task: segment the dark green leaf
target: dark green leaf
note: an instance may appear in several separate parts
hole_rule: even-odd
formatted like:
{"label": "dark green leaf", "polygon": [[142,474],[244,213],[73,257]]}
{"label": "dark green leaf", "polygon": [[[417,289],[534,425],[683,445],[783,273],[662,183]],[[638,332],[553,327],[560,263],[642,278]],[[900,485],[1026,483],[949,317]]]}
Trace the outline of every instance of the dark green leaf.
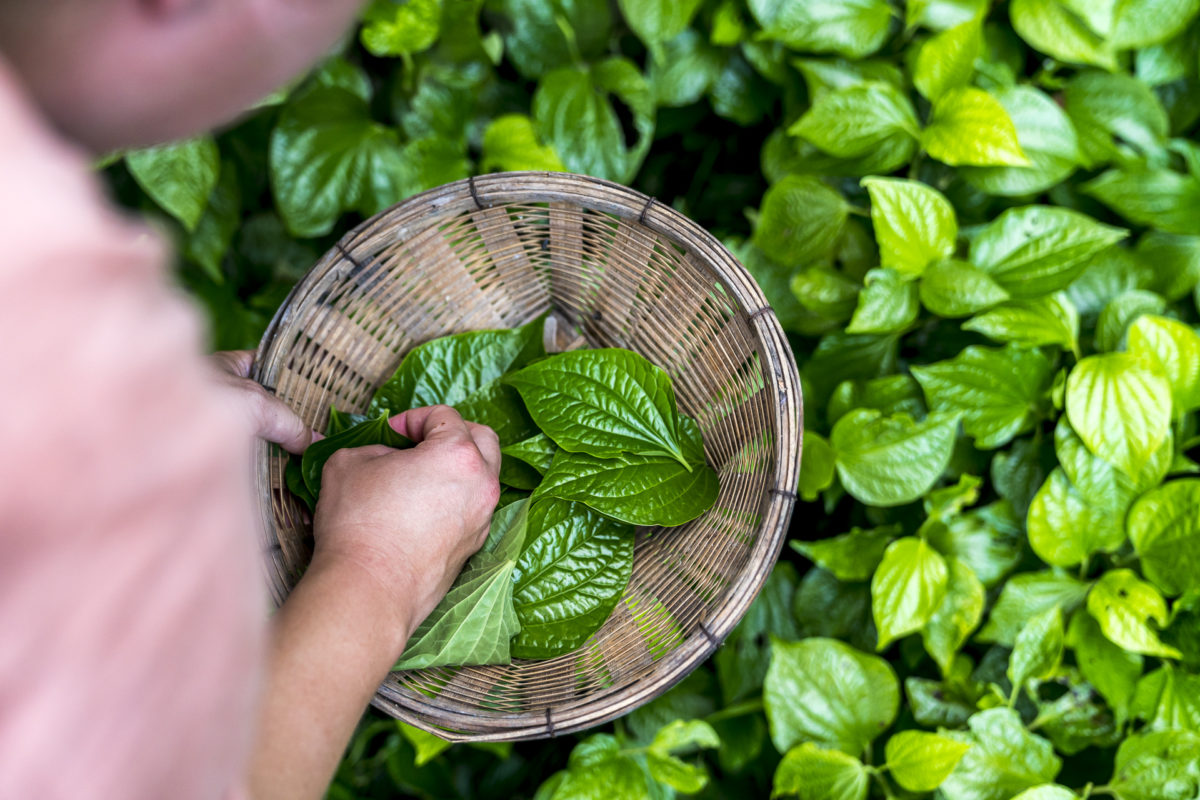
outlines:
{"label": "dark green leaf", "polygon": [[847,204],[839,194],[814,178],[788,176],[768,189],[763,198],[760,218],[754,234],[754,242],[768,258],[786,266],[800,266],[828,255],[836,244],[846,220]]}
{"label": "dark green leaf", "polygon": [[328,436],[310,445],[304,452],[302,462],[303,479],[313,497],[319,497],[323,469],[330,456],[339,449],[361,447],[371,445],[383,445],[399,449],[413,447],[413,442],[395,431],[388,420],[390,415],[386,414],[364,421],[337,434]]}
{"label": "dark green leaf", "polygon": [[220,152],[211,136],[202,136],[194,139],[133,151],[126,155],[126,164],[137,182],[157,204],[181,222],[188,231],[195,231],[217,185],[221,167]]}

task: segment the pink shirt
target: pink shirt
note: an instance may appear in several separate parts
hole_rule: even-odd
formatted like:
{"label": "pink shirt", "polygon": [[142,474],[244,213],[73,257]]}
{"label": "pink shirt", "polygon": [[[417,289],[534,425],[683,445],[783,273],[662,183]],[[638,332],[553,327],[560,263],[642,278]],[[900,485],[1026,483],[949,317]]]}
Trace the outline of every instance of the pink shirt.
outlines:
{"label": "pink shirt", "polygon": [[205,376],[198,314],[169,284],[162,241],[145,227],[121,217],[109,206],[83,155],[71,150],[40,120],[6,65],[0,60],[0,798],[211,799],[237,794],[251,740],[266,617],[252,524],[247,431],[225,410]]}

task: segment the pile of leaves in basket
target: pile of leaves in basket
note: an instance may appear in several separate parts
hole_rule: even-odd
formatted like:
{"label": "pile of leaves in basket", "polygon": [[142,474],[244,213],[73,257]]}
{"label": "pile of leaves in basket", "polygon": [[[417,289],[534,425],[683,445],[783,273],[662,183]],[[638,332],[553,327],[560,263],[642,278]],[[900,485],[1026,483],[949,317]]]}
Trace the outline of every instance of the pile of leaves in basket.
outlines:
{"label": "pile of leaves in basket", "polygon": [[670,692],[614,724],[585,734],[519,745],[454,745],[369,713],[339,770],[330,798],[578,798],[753,797],[1044,800],[1105,796],[1134,800],[1194,799],[1200,791],[1200,487],[1196,409],[1200,404],[1200,143],[1200,0],[804,0],[375,0],[359,28],[322,67],[219,135],[126,155],[104,167],[118,196],[130,206],[162,212],[181,244],[180,278],[211,311],[215,347],[251,346],[292,282],[356,221],[420,190],[472,174],[505,169],[563,169],[623,181],[676,207],[722,238],[757,277],[792,340],[805,384],[805,455],[790,545],[748,616],[710,662]]}

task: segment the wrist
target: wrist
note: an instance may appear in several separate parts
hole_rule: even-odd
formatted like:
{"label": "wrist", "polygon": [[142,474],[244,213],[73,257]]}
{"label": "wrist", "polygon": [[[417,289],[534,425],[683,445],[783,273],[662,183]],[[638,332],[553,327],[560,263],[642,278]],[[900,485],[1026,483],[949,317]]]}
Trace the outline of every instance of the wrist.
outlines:
{"label": "wrist", "polygon": [[416,626],[410,602],[405,602],[404,593],[384,579],[369,557],[338,552],[318,546],[301,583],[313,586],[324,598],[342,608],[346,616],[346,623],[361,641],[384,654],[393,661],[399,658],[405,644]]}

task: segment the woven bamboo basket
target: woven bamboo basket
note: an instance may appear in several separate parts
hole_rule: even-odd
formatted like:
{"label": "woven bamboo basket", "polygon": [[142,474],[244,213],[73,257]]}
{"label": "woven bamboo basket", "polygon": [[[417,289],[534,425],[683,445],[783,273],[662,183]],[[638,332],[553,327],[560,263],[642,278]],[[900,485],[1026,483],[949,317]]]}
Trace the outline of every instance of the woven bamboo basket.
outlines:
{"label": "woven bamboo basket", "polygon": [[[737,624],[764,583],[780,550],[794,505],[802,437],[802,401],[798,374],[786,337],[755,281],[714,237],[669,207],[630,189],[603,180],[559,173],[526,172],[489,175],[432,189],[375,216],[345,236],[297,285],[267,329],[257,354],[255,376],[317,429],[324,429],[330,406],[360,413],[409,349],[431,338],[462,331],[518,326],[551,309],[574,324],[592,347],[620,346],[638,351],[672,375],[681,411],[696,418],[703,432],[706,455],[720,476],[720,496],[709,513],[679,528],[638,530],[631,585],[604,626],[577,652],[550,660],[489,667],[442,668],[391,673],[372,701],[382,711],[451,740],[523,740],[580,730],[613,719],[660,695],[706,659]],[[283,488],[284,455],[262,444],[256,458],[269,582],[275,602],[281,604],[311,556],[312,534],[299,502]]]}

